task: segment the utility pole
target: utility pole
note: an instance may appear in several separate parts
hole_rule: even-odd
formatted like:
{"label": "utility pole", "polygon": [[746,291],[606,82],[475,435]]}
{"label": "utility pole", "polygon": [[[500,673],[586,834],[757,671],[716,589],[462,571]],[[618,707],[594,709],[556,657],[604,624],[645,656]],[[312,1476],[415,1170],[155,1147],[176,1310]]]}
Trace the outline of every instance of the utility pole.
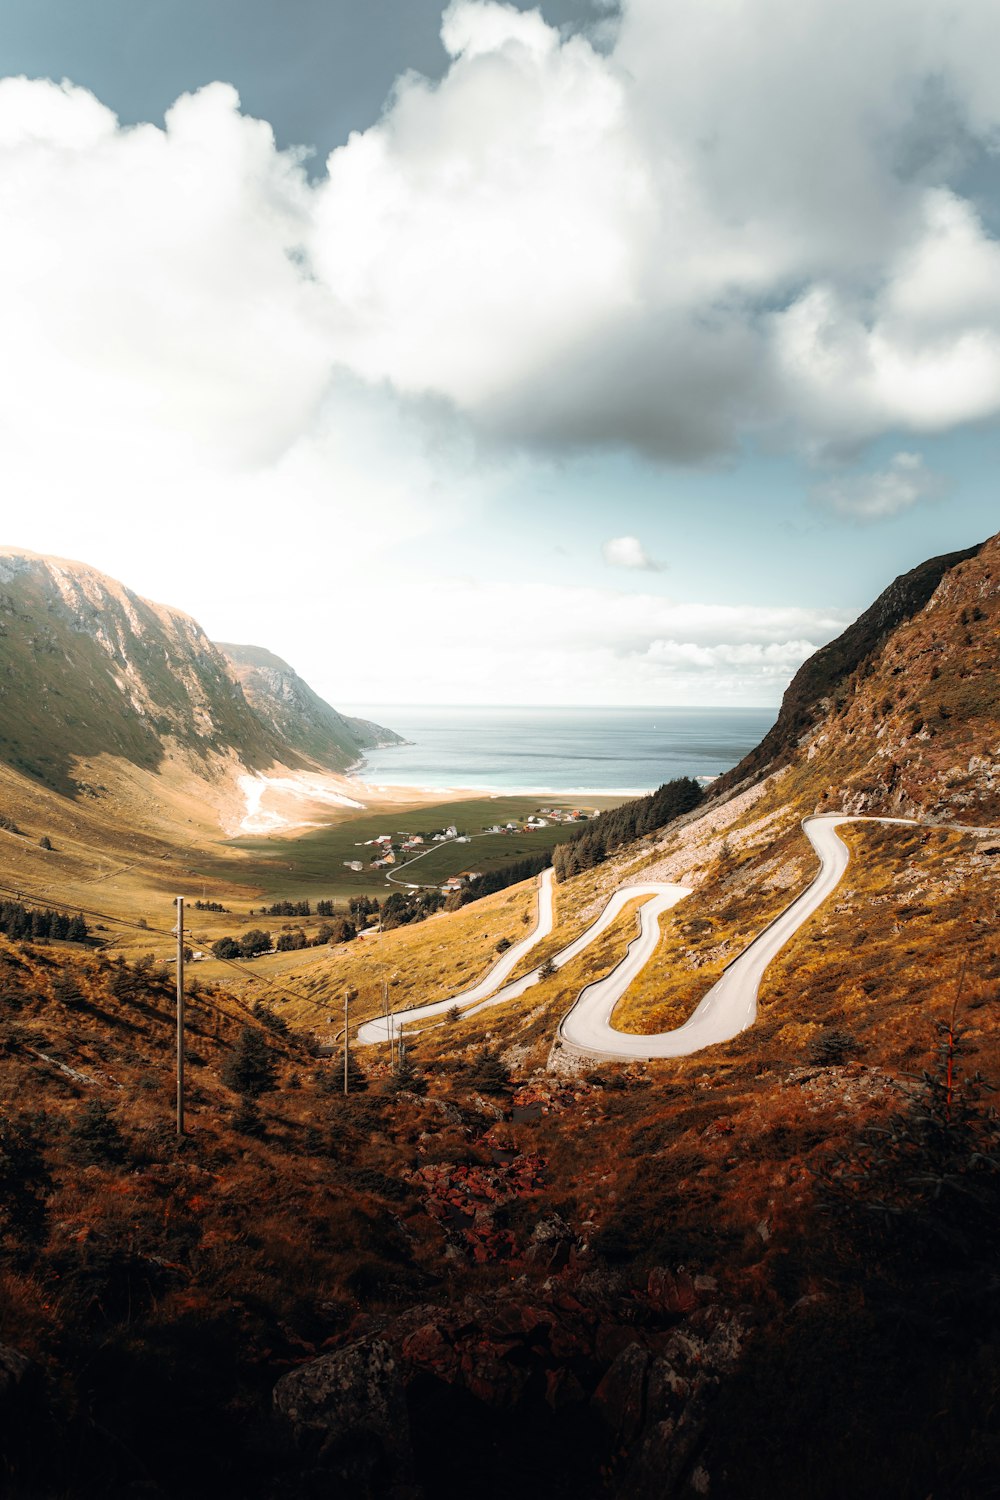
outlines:
{"label": "utility pole", "polygon": [[343,1087],[344,1095],[348,1096],[349,1086],[348,1080],[349,1072],[348,1041],[348,1017],[349,991],[345,989],[344,998],[344,1017],[343,1050],[344,1055],[343,1064]]}
{"label": "utility pole", "polygon": [[184,1134],[184,976],[184,898],[179,896],[176,900],[177,915],[176,1006],[176,1135],[181,1138]]}

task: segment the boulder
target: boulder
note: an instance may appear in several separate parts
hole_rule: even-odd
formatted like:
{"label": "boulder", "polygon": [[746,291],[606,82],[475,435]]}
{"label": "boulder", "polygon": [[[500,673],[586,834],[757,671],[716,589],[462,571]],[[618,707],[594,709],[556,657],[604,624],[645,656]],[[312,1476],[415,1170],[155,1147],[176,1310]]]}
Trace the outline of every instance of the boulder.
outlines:
{"label": "boulder", "polygon": [[24,1386],[33,1370],[33,1364],[27,1357],[11,1346],[0,1344],[0,1411],[7,1405],[10,1399]]}
{"label": "boulder", "polygon": [[275,1412],[291,1426],[294,1441],[354,1493],[402,1485],[412,1480],[412,1458],[408,1417],[400,1369],[389,1346],[379,1339],[359,1341],[301,1366],[282,1377],[273,1391]]}
{"label": "boulder", "polygon": [[592,1399],[593,1406],[606,1422],[618,1445],[627,1447],[633,1441],[643,1425],[647,1374],[650,1363],[650,1353],[634,1341],[624,1348],[610,1366],[597,1388]]}

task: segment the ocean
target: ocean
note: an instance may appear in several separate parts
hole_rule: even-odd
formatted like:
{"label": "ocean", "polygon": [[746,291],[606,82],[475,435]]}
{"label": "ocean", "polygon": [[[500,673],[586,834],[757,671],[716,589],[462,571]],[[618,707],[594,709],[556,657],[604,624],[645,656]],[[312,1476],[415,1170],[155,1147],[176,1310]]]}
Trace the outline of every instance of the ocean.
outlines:
{"label": "ocean", "polygon": [[758,743],[777,718],[777,708],[618,708],[432,707],[358,705],[340,711],[378,722],[404,736],[408,744],[369,751],[358,774],[371,783],[432,789],[463,788],[513,793],[633,795],[645,793],[678,776],[717,776],[733,766]]}

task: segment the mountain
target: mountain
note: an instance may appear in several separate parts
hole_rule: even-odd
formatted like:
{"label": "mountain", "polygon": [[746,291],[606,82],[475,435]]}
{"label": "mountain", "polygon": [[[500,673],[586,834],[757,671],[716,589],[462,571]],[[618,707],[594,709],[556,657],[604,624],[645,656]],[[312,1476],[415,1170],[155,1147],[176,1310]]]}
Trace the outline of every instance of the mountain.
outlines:
{"label": "mountain", "polygon": [[799,781],[814,785],[817,801],[853,810],[933,815],[966,810],[985,820],[1000,816],[1000,784],[994,770],[1000,737],[1000,692],[996,672],[997,627],[1000,622],[1000,535],[976,546],[930,560],[896,579],[846,631],[803,664],[786,691],[777,723],[757,748],[712,788],[722,795],[783,768],[797,769]]}
{"label": "mountain", "polygon": [[[796,677],[775,731],[719,792],[626,843],[558,885],[555,918],[532,963],[579,936],[618,886],[677,879],[690,893],[660,919],[657,947],[614,1013],[618,1029],[645,1034],[679,1026],[735,957],[815,876],[800,819],[817,806],[918,813],[922,826],[860,822],[842,830],[852,856],[840,885],[766,969],[755,1022],[729,1041],[678,1058],[629,1065],[552,1046],[560,1021],[585,985],[615,967],[636,935],[631,903],[593,944],[508,1005],[467,1009],[407,1035],[405,1055],[333,1041],[349,999],[349,1026],[467,989],[532,923],[538,893],[527,881],[426,923],[386,924],[378,940],[327,941],[319,912],[283,907],[329,876],[284,847],[262,890],[241,849],[213,861],[188,838],[182,860],[156,845],[136,895],[134,824],[112,800],[99,808],[125,831],[109,870],[72,861],[89,800],[58,798],[35,782],[24,836],[0,825],[7,888],[87,915],[90,948],[57,937],[51,913],[0,902],[0,1262],[5,1294],[0,1386],[0,1490],[21,1496],[238,1495],[463,1496],[504,1500],[514,1491],[598,1500],[788,1500],[931,1494],[969,1500],[995,1493],[1000,1345],[1000,1126],[994,1105],[1000,1074],[1000,953],[992,913],[1000,902],[994,775],[1000,728],[996,651],[1000,538],[907,573]],[[155,651],[170,649],[231,735],[257,726],[260,753],[293,748],[235,679],[215,680],[197,626],[129,597],[101,599],[129,663],[112,669],[172,724],[164,755],[200,755],[192,717],[165,697]],[[5,662],[69,689],[57,655],[73,647],[77,674],[95,673],[89,726],[116,701],[98,671],[109,647],[77,640],[95,623],[68,626],[40,570],[17,574],[19,615],[3,613]],[[199,957],[189,995],[187,1137],[177,1142],[172,1119],[175,1030],[171,895],[186,891],[196,948],[265,922],[277,949],[237,966]],[[264,697],[294,692],[285,663],[253,651]],[[129,749],[123,717],[104,732]]]}
{"label": "mountain", "polygon": [[282,743],[330,770],[342,771],[354,764],[365,749],[402,743],[401,736],[370,721],[342,715],[322,699],[285,661],[261,647],[228,643],[216,643],[242,687],[247,700],[258,717]]}
{"label": "mountain", "polygon": [[[278,665],[285,690],[254,685],[249,699],[230,660],[188,614],[147,600],[86,564],[0,548],[0,762],[60,793],[73,794],[80,788],[76,768],[103,756],[155,773],[176,762],[195,775],[217,781],[221,772],[258,771],[276,764],[295,769],[343,769],[356,759],[366,734],[384,733],[373,726],[354,728],[313,693],[283,662],[257,654]],[[300,725],[295,718],[299,702],[307,718]]]}

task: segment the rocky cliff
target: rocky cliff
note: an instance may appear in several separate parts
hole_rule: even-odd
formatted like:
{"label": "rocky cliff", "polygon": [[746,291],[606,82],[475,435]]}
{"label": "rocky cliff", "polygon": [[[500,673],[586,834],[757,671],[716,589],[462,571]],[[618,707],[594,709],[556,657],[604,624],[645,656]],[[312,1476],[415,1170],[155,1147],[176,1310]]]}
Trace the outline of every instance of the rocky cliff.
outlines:
{"label": "rocky cliff", "polygon": [[356,762],[365,749],[387,744],[401,743],[401,738],[392,731],[369,721],[342,715],[325,701],[281,658],[258,646],[221,643],[217,647],[225,656],[232,672],[242,685],[246,698],[261,721],[285,744],[330,770],[343,771]]}
{"label": "rocky cliff", "polygon": [[802,665],[786,692],[778,721],[761,744],[714,788],[721,793],[782,767],[796,768],[814,786],[817,802],[855,810],[944,816],[949,813],[989,822],[1000,816],[1000,782],[996,770],[1000,739],[1000,692],[996,671],[1000,592],[1000,535],[976,547],[933,559],[897,579],[850,628]]}
{"label": "rocky cliff", "polygon": [[105,755],[149,771],[159,770],[167,759],[179,760],[197,775],[210,774],[224,762],[257,771],[277,763],[296,768],[343,769],[358,757],[363,735],[314,694],[283,662],[274,676],[284,685],[268,693],[254,682],[248,696],[231,661],[190,617],[175,609],[145,600],[117,581],[84,564],[0,548],[0,762],[62,793],[76,792],[75,765]]}

